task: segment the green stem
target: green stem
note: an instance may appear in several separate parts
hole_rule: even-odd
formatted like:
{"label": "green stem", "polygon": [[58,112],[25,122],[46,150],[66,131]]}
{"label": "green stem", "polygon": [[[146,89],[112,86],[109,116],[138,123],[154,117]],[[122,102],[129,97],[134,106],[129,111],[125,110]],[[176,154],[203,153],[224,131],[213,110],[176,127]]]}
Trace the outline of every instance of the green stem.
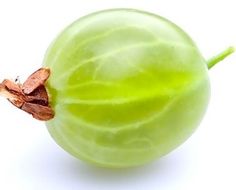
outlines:
{"label": "green stem", "polygon": [[207,63],[208,69],[210,69],[219,62],[221,61],[231,54],[235,51],[235,48],[233,47],[229,47],[217,55],[208,60]]}

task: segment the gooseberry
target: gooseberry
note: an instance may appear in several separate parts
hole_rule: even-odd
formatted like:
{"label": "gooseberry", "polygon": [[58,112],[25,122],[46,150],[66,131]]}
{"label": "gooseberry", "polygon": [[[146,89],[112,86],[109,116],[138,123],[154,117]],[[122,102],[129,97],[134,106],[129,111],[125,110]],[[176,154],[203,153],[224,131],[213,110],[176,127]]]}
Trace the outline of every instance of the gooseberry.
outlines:
{"label": "gooseberry", "polygon": [[[2,88],[9,100],[18,107],[32,114],[38,119],[45,120],[49,133],[62,148],[78,158],[99,166],[106,167],[122,168],[142,165],[158,158],[170,152],[186,140],[194,131],[199,124],[206,110],[209,98],[210,88],[208,73],[209,68],[233,52],[233,47],[228,48],[217,56],[208,61],[205,60],[192,40],[184,31],[174,24],[162,17],[142,11],[126,9],[114,9],[95,13],[84,17],[76,21],[64,30],[53,42],[47,51],[43,65],[46,69],[42,69],[33,74],[24,84],[19,86],[18,93],[12,95],[14,84],[2,83]],[[19,104],[19,96],[22,98]]]}

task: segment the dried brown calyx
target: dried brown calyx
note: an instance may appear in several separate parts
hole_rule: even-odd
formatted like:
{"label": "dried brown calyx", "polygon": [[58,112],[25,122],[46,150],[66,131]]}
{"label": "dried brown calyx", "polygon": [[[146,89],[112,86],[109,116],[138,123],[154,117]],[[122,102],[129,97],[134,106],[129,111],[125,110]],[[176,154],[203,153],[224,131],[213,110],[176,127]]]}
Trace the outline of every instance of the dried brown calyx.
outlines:
{"label": "dried brown calyx", "polygon": [[52,119],[54,117],[54,113],[52,109],[49,104],[47,90],[46,92],[45,83],[48,78],[49,78],[50,74],[50,70],[46,68],[41,68],[29,76],[27,80],[22,84],[18,84],[10,80],[6,79],[1,83],[0,84],[0,95],[1,95],[7,98],[13,105],[26,112],[30,114],[36,119],[40,120],[45,121]]}

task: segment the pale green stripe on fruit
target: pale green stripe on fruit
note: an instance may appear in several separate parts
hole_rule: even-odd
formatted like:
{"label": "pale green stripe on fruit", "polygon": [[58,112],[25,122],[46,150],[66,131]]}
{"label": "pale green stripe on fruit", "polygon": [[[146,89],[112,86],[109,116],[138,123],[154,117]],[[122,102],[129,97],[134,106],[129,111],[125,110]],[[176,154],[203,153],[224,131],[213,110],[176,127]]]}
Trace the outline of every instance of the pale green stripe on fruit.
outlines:
{"label": "pale green stripe on fruit", "polygon": [[154,99],[155,97],[166,96],[174,96],[170,94],[166,94],[162,93],[164,94],[155,94],[147,96],[127,98],[123,98],[109,99],[91,100],[77,99],[79,98],[74,99],[70,98],[58,100],[58,104],[60,105],[69,104],[88,105],[98,106],[101,105],[118,105],[132,103],[138,102],[150,99]]}
{"label": "pale green stripe on fruit", "polygon": [[[59,117],[63,120],[57,120],[57,122],[52,126],[50,127],[56,128],[60,137],[63,137],[64,141],[66,141],[67,146],[73,151],[76,156],[79,156],[87,160],[100,164],[104,164],[104,163],[108,164],[108,163],[101,160],[96,159],[96,160],[91,159],[91,156],[84,153],[80,151],[79,151],[78,147],[74,147],[74,145],[78,143],[79,144],[81,145],[81,142],[83,145],[81,146],[88,146],[92,148],[95,147],[97,147],[93,149],[99,153],[100,152],[97,150],[102,149],[99,151],[119,152],[122,154],[125,154],[124,151],[127,152],[126,151],[130,152],[137,151],[134,149],[118,149],[118,150],[113,147],[109,148],[109,147],[98,146],[95,142],[89,141],[89,142],[85,139],[81,139],[82,137],[77,134],[74,133],[73,130],[68,128],[69,126],[65,128],[65,126],[61,126],[61,123],[65,123],[64,119],[69,121],[74,121],[75,118],[78,126],[83,125],[85,124],[83,123],[78,122],[78,118],[68,117],[67,116],[67,115],[62,113],[63,116],[64,114],[64,118],[63,117]],[[68,139],[69,136],[74,136],[72,135],[78,136],[79,139],[75,140],[75,141],[70,138]],[[173,102],[172,104],[176,104],[174,103],[179,100],[180,97],[181,99],[183,95],[182,95],[177,98]],[[100,128],[95,127],[95,128],[98,133],[102,131],[102,129]],[[170,108],[171,110],[171,105],[170,105],[165,108],[165,109],[167,112]],[[110,163],[111,165],[115,164],[117,167],[117,163]],[[139,152],[143,150],[139,148],[138,151]],[[185,93],[187,94],[192,92],[190,91],[189,93],[189,91]],[[165,114],[165,111],[163,111],[162,114]],[[126,128],[125,128],[124,130],[130,130]],[[83,126],[87,128],[89,126]],[[78,132],[80,131],[78,127]],[[110,131],[113,133],[114,133],[114,131]],[[144,139],[145,140],[149,141],[150,140]],[[132,139],[130,142],[130,143],[132,143]],[[68,136],[67,138],[67,134],[68,132]],[[135,128],[131,128],[134,129],[135,131]],[[129,143],[129,142],[128,140],[127,143]],[[152,145],[150,148],[153,147]],[[66,131],[63,130],[66,129]],[[87,150],[85,149],[84,149],[85,151]],[[119,165],[122,166],[122,164]]]}
{"label": "pale green stripe on fruit", "polygon": [[68,86],[70,87],[63,88],[59,88],[56,90],[65,90],[63,91],[71,90],[75,90],[82,87],[91,87],[91,85],[98,85],[112,87],[117,86],[121,86],[121,85],[117,83],[104,81],[99,81],[94,80],[86,82],[73,85]]}
{"label": "pale green stripe on fruit", "polygon": [[64,79],[70,75],[82,66],[83,66],[88,63],[92,61],[96,61],[102,58],[104,58],[115,55],[118,53],[121,53],[122,51],[126,51],[130,50],[134,48],[138,48],[153,47],[151,46],[156,47],[154,46],[158,47],[159,45],[168,44],[175,46],[182,46],[189,49],[196,49],[192,46],[189,46],[178,43],[170,42],[162,40],[157,40],[159,41],[151,42],[146,42],[129,45],[122,48],[115,49],[101,55],[98,55],[93,57],[89,59],[84,60],[78,63],[79,64],[74,64],[74,67],[72,67],[64,72],[65,73],[59,76],[61,77],[57,78],[57,81],[60,81]]}
{"label": "pale green stripe on fruit", "polygon": [[[96,34],[96,35],[89,38],[87,38],[78,43],[78,47],[77,45],[73,50],[74,51],[79,51],[80,48],[84,48],[82,47],[88,45],[89,42],[94,42],[99,39],[102,39],[117,32],[124,30],[130,29],[134,29],[143,30],[145,34],[146,33],[151,34],[149,35],[153,37],[153,40],[155,40],[155,34],[148,30],[143,27],[138,26],[134,25],[129,25],[120,27],[113,28],[111,29],[106,32],[99,34],[101,33]],[[53,66],[57,60],[57,56],[62,52],[65,47],[62,46],[57,52],[56,51],[55,57],[49,64],[50,67],[54,67]],[[68,43],[68,47],[70,44],[70,43]],[[81,29],[80,32],[82,32]],[[72,38],[71,40],[73,40]],[[69,42],[69,40],[67,41]]]}
{"label": "pale green stripe on fruit", "polygon": [[[63,130],[63,127],[57,127],[60,126],[60,122],[56,121],[55,125],[50,126],[49,124],[48,128],[57,128],[53,131],[57,133],[58,139],[56,136],[56,140],[61,138],[64,141],[61,145],[62,147],[67,149],[69,148],[70,150],[74,155],[91,162],[100,165],[109,165],[112,167],[122,167],[130,165],[137,165],[138,163],[133,162],[121,163],[117,162],[117,163],[108,162],[105,158],[103,159],[92,159],[91,155],[84,153],[84,151],[87,151],[89,147],[92,150],[97,152],[98,157],[99,157],[99,153],[104,152],[102,151],[110,152],[109,155],[111,156],[118,157],[114,153],[118,152],[122,154],[126,154],[130,155],[140,152],[140,154],[145,154],[145,152],[149,150],[147,149],[131,149],[133,150],[127,149],[118,149],[107,147],[102,146],[98,147],[99,146],[95,143],[91,142],[92,141],[88,142],[86,139],[82,140],[81,137],[75,141],[68,137],[67,135],[72,136],[76,135],[72,133],[67,129],[67,131]],[[78,144],[83,147],[85,148],[83,149],[78,149],[80,148],[73,145]]]}
{"label": "pale green stripe on fruit", "polygon": [[[134,68],[136,70],[141,73],[145,73],[144,74],[149,76],[153,78],[155,78],[155,75],[154,74],[149,72],[145,69],[140,66],[133,64],[128,61],[125,62],[126,64],[127,65]],[[102,69],[102,66],[106,64],[110,64],[111,63],[103,62],[101,63],[97,66],[95,70],[92,78],[94,79],[92,80],[96,80],[98,72]]]}
{"label": "pale green stripe on fruit", "polygon": [[[69,112],[63,107],[63,104],[59,103],[56,107],[56,112],[61,115],[61,117],[65,119],[66,121],[67,117],[68,117],[70,121],[77,121],[81,124],[91,128],[95,130],[106,130],[111,131],[115,133],[120,131],[121,130],[129,130],[129,129],[134,127],[135,128],[139,127],[141,125],[147,124],[151,122],[165,114],[171,107],[173,105],[183,96],[186,94],[190,93],[200,86],[203,83],[202,80],[197,80],[196,83],[196,85],[194,85],[186,89],[185,90],[175,94],[174,98],[165,105],[161,111],[157,112],[151,116],[146,118],[146,119],[138,121],[139,122],[132,122],[132,124],[126,124],[119,126],[121,127],[116,127],[112,128],[96,125],[92,123],[89,123],[81,119],[70,114],[71,115],[66,114]],[[94,104],[94,106],[99,106],[99,104]],[[137,99],[136,101],[141,101],[141,99]],[[111,105],[114,103],[110,102]],[[63,102],[66,104],[68,103]]]}
{"label": "pale green stripe on fruit", "polygon": [[69,69],[56,80],[60,80],[59,81],[64,79],[70,75],[82,66],[83,66],[88,63],[92,61],[95,61],[99,59],[108,57],[114,55],[123,51],[127,51],[134,48],[139,48],[155,46],[158,44],[155,42],[152,43],[148,42],[142,42],[144,43],[139,43],[130,45],[125,47],[116,49],[109,52],[105,53],[101,55],[95,56],[91,58],[80,62],[76,65],[73,67],[72,67]]}

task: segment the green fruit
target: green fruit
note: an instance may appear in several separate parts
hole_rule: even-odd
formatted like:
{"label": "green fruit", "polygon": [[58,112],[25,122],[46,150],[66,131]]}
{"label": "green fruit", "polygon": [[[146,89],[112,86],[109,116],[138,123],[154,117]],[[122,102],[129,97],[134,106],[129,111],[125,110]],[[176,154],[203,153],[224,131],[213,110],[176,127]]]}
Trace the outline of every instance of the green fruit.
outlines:
{"label": "green fruit", "polygon": [[64,30],[56,39],[49,48],[45,57],[44,66],[50,68],[51,74],[46,87],[50,96],[51,105],[55,112],[55,117],[47,123],[48,130],[57,143],[68,152],[81,159],[100,166],[117,168],[137,166],[147,163],[168,153],[186,140],[194,131],[199,124],[206,110],[209,98],[210,90],[208,75],[208,67],[214,64],[215,58],[210,64],[203,58],[195,44],[187,34],[177,26],[165,19],[156,15],[136,10],[118,9],[95,13],[78,20]]}

